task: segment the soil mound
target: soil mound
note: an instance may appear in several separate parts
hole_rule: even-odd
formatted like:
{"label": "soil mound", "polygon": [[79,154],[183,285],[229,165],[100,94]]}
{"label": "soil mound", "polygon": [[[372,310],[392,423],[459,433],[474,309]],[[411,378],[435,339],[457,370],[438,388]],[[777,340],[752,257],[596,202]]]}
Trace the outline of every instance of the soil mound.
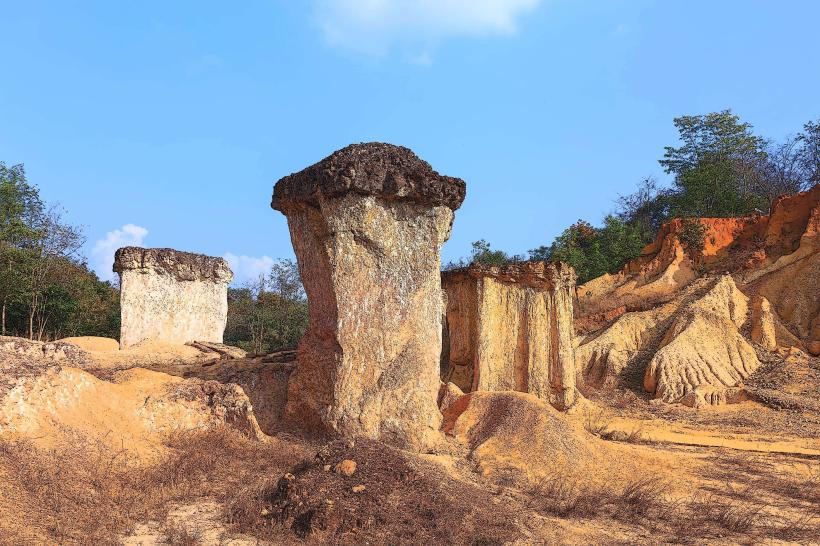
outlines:
{"label": "soil mound", "polygon": [[75,345],[88,352],[104,352],[119,351],[119,343],[116,339],[91,336],[83,336],[81,337],[69,337],[59,340],[59,342]]}
{"label": "soil mound", "polygon": [[40,376],[21,379],[0,401],[0,436],[30,438],[40,447],[48,449],[71,443],[72,435],[99,440],[115,451],[124,450],[150,458],[157,453],[168,434],[178,431],[209,428],[226,423],[253,437],[263,438],[249,401],[237,385],[181,378],[142,369],[134,369],[114,374],[113,381],[103,381],[80,369],[54,366]]}
{"label": "soil mound", "polygon": [[[288,531],[292,538],[304,539],[313,544],[501,544],[508,543],[518,536],[520,515],[489,490],[453,477],[441,466],[379,442],[361,438],[354,441],[336,441],[322,447],[315,456],[293,467],[281,477],[272,479],[261,491],[249,497],[240,497],[227,509],[231,518],[245,528],[268,529],[272,537],[282,538],[279,529]],[[350,475],[332,470],[343,460],[355,461],[355,471]]]}
{"label": "soil mound", "polygon": [[592,436],[573,423],[550,405],[530,394],[510,391],[496,392],[477,391],[463,396],[450,405],[444,413],[444,431],[466,446],[484,474],[488,475],[498,472],[512,472],[523,475],[532,482],[549,475],[583,473],[600,463],[600,446],[594,445]]}

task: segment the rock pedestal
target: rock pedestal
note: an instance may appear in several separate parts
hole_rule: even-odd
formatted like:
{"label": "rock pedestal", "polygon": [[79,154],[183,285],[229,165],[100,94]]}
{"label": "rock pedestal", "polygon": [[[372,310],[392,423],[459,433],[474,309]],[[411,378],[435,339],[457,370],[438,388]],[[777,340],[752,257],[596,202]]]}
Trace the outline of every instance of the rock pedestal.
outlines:
{"label": "rock pedestal", "polygon": [[285,417],[288,422],[346,436],[378,438],[412,449],[422,449],[436,440],[441,416],[436,404],[441,337],[440,247],[448,239],[454,215],[466,195],[464,181],[440,175],[407,148],[378,143],[350,145],[305,170],[282,179],[275,185],[272,207],[286,215],[300,271],[309,302],[309,326],[298,348],[297,367],[290,380]]}
{"label": "rock pedestal", "polygon": [[447,301],[445,336],[450,342],[442,357],[442,381],[452,382],[465,391],[502,391],[511,390],[531,393],[561,409],[566,409],[575,402],[575,358],[573,344],[573,296],[575,285],[575,272],[564,263],[526,262],[501,266],[472,265],[468,267],[443,273],[442,281]]}
{"label": "rock pedestal", "polygon": [[121,330],[120,347],[125,348],[147,340],[156,340],[177,343],[187,343],[195,341],[222,343],[227,317],[227,287],[233,275],[225,259],[167,249],[149,249],[134,247],[125,247],[117,250],[113,269],[120,277]]}

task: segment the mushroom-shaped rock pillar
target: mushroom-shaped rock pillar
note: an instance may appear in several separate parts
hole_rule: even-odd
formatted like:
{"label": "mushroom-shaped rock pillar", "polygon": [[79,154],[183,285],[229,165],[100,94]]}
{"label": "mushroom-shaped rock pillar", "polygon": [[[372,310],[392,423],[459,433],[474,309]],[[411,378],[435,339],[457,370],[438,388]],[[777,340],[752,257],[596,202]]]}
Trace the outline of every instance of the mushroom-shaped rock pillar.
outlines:
{"label": "mushroom-shaped rock pillar", "polygon": [[378,438],[409,449],[422,450],[437,442],[441,417],[436,401],[439,384],[442,301],[440,278],[440,248],[450,235],[454,214],[466,195],[465,181],[439,174],[407,148],[381,143],[349,145],[301,172],[280,179],[274,187],[272,207],[286,216],[301,275],[309,301],[309,327],[299,346],[296,369],[289,382],[285,419],[292,424],[350,437],[360,436]]}

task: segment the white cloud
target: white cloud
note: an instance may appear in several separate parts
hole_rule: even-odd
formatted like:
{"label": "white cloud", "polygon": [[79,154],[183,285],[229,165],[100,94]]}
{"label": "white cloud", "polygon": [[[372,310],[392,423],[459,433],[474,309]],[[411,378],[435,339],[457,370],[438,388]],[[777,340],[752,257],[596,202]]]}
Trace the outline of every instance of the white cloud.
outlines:
{"label": "white cloud", "polygon": [[538,6],[541,0],[313,0],[314,17],[329,44],[358,52],[380,56],[386,54],[396,46],[403,48],[411,60],[430,59],[429,50],[444,38],[455,36],[511,35],[516,32],[518,19]]}
{"label": "white cloud", "polygon": [[267,256],[255,257],[243,255],[236,255],[229,252],[223,256],[228,263],[234,274],[234,280],[232,284],[236,286],[240,286],[249,281],[255,281],[261,275],[270,273],[272,267],[275,261],[272,257]]}
{"label": "white cloud", "polygon": [[107,233],[105,237],[97,241],[94,245],[91,251],[91,263],[92,267],[99,277],[104,280],[115,280],[115,275],[112,270],[115,251],[119,248],[126,246],[142,246],[145,238],[148,234],[147,228],[132,224],[127,224],[119,228]]}

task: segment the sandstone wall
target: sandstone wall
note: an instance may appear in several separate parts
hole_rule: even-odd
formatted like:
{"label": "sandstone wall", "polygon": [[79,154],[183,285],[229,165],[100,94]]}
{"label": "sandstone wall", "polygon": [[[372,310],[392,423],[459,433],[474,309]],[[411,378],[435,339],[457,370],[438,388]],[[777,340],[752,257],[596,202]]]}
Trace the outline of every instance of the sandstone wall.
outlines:
{"label": "sandstone wall", "polygon": [[530,262],[499,267],[474,266],[442,274],[443,286],[447,294],[446,337],[449,341],[449,358],[442,362],[443,380],[452,382],[465,391],[487,390],[492,391],[512,390],[531,393],[561,409],[571,406],[575,399],[575,361],[573,343],[573,301],[575,275],[571,268],[559,263]]}
{"label": "sandstone wall", "polygon": [[157,340],[178,343],[197,341],[222,343],[227,317],[227,287],[232,278],[232,273],[223,259],[166,249],[149,249],[126,247],[118,250],[115,257],[114,271],[120,275],[121,322],[120,346],[125,348],[147,340]]}

